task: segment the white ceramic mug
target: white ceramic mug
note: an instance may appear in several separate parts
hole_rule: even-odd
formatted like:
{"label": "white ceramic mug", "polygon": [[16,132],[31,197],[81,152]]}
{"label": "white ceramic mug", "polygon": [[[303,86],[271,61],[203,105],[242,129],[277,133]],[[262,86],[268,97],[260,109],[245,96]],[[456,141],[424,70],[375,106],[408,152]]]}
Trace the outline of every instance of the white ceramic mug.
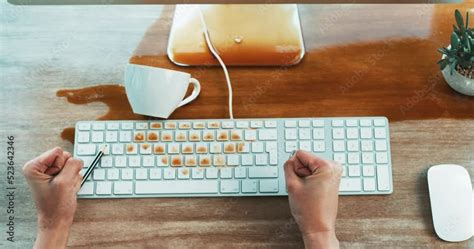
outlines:
{"label": "white ceramic mug", "polygon": [[[134,113],[150,116],[164,118],[168,118],[175,109],[184,105],[194,100],[200,94],[200,84],[198,80],[191,78],[190,74],[182,72],[166,69],[134,64],[128,64],[125,71],[125,85],[127,97],[130,103]],[[194,86],[192,94],[183,100],[190,83]]]}

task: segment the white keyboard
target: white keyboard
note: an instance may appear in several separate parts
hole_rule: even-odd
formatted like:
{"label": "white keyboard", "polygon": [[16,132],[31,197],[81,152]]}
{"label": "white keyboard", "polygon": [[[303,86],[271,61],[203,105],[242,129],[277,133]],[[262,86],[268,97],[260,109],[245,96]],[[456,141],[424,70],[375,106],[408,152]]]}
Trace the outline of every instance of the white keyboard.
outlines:
{"label": "white keyboard", "polygon": [[299,149],[310,151],[324,158],[339,161],[344,169],[340,187],[340,195],[363,195],[390,194],[393,190],[388,120],[384,117],[354,117],[349,118],[313,118],[205,120],[129,121],[83,121],[76,124],[74,156],[84,160],[84,167],[88,167],[100,148],[107,143],[108,149],[91,176],[77,195],[83,198],[118,198],[216,196],[264,196],[287,195],[283,165],[293,150]]}

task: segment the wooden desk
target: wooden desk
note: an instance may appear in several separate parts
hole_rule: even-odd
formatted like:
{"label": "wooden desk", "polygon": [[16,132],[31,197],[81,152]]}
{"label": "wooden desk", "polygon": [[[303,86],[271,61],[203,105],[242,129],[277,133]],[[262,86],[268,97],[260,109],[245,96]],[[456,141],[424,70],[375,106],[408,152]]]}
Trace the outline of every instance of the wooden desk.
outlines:
{"label": "wooden desk", "polygon": [[[288,68],[230,68],[234,91],[234,113],[236,117],[277,117],[386,115],[390,121],[394,184],[394,193],[388,196],[340,197],[337,233],[343,248],[417,247],[422,248],[473,248],[474,240],[456,244],[442,242],[434,235],[425,173],[430,165],[445,163],[457,163],[465,166],[474,178],[474,99],[457,94],[446,85],[436,65],[439,55],[435,49],[448,44],[455,7],[466,11],[473,5],[301,5],[300,10],[307,53],[300,65]],[[127,61],[188,71],[202,82],[202,93],[194,103],[176,111],[171,118],[227,118],[227,89],[220,68],[182,68],[172,65],[165,56],[166,46],[173,7],[148,6],[80,7],[12,7],[2,3],[1,8],[6,7],[6,15],[1,24],[5,31],[0,38],[7,56],[1,59],[2,81],[0,88],[3,121],[0,125],[2,134],[16,136],[17,162],[17,247],[31,246],[35,235],[35,211],[23,178],[19,176],[22,164],[48,148],[59,145],[71,151],[73,145],[59,136],[69,137],[72,131],[63,129],[74,125],[75,121],[102,118],[120,119],[143,118],[132,114],[121,88],[98,88],[97,85],[121,83],[124,65]],[[155,248],[301,248],[303,244],[296,225],[290,215],[287,198],[269,197],[265,198],[189,198],[98,200],[80,200],[69,243],[73,248],[142,247]],[[59,92],[72,102],[89,104],[77,105],[68,103],[65,98],[56,96],[56,91],[67,88],[80,88]],[[1,180],[0,185],[3,191],[5,182]],[[9,244],[2,240],[0,246]],[[4,201],[0,205],[4,211]]]}

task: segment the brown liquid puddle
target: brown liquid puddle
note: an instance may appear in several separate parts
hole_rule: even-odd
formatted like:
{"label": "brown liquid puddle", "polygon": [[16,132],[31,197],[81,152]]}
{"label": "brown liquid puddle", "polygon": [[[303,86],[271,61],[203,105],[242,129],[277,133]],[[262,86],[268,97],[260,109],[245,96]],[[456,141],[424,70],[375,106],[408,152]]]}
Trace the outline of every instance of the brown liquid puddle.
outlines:
{"label": "brown liquid puddle", "polygon": [[[116,84],[112,85],[101,85],[83,88],[81,89],[64,89],[57,91],[56,96],[61,97],[65,97],[69,103],[80,105],[96,102],[101,102],[107,105],[109,109],[106,114],[97,118],[99,120],[141,120],[146,119],[146,116],[134,114],[129,103],[126,95],[124,86]],[[75,131],[74,127],[69,127],[64,129],[61,134],[61,138],[74,143],[74,137]]]}
{"label": "brown liquid puddle", "polygon": [[[239,117],[293,117],[297,116],[320,117],[355,116],[387,116],[390,121],[448,118],[455,119],[474,119],[474,98],[458,94],[447,85],[436,63],[441,57],[436,49],[448,45],[454,21],[453,15],[454,9],[458,8],[465,12],[469,5],[434,5],[429,27],[419,27],[427,32],[427,36],[418,36],[408,33],[400,37],[394,36],[366,42],[353,42],[340,45],[340,36],[327,41],[328,46],[309,50],[300,64],[289,68],[271,67],[230,67],[234,93],[234,116]],[[203,89],[197,102],[176,111],[176,117],[205,118],[220,118],[227,117],[227,96],[223,95],[227,90],[221,69],[217,67],[180,67],[171,63],[166,55],[166,39],[159,39],[169,34],[170,23],[163,20],[170,20],[173,12],[168,10],[168,15],[157,20],[147,31],[130,61],[132,63],[167,68],[187,72],[200,81]],[[124,87],[119,85],[100,85],[81,89],[67,89],[58,91],[57,96],[66,98],[69,103],[82,105],[94,102],[103,102],[110,108],[105,115],[98,117],[98,120],[138,120],[148,118],[133,113],[127,99]],[[313,26],[318,22],[315,15],[302,9],[301,16],[305,41],[309,44],[317,44],[322,37]],[[420,16],[389,20],[396,30],[407,30]],[[339,34],[344,38],[356,35],[362,37],[372,30],[352,26],[348,32]],[[61,137],[73,142],[74,128],[67,128],[62,132]],[[373,17],[376,26],[385,19],[381,17]],[[215,138],[210,134],[203,134],[203,140]],[[340,19],[342,26],[351,20]],[[241,151],[244,146],[239,144],[236,150]]]}

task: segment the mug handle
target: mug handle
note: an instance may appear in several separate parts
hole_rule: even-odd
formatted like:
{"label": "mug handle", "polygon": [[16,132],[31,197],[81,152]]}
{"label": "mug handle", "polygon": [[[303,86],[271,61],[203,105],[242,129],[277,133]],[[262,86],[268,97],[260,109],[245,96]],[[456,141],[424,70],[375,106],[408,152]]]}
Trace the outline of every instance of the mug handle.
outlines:
{"label": "mug handle", "polygon": [[194,88],[190,96],[189,96],[183,100],[181,102],[177,107],[180,107],[187,104],[192,101],[199,95],[201,88],[200,84],[198,80],[193,78],[190,78],[189,81],[194,87]]}

